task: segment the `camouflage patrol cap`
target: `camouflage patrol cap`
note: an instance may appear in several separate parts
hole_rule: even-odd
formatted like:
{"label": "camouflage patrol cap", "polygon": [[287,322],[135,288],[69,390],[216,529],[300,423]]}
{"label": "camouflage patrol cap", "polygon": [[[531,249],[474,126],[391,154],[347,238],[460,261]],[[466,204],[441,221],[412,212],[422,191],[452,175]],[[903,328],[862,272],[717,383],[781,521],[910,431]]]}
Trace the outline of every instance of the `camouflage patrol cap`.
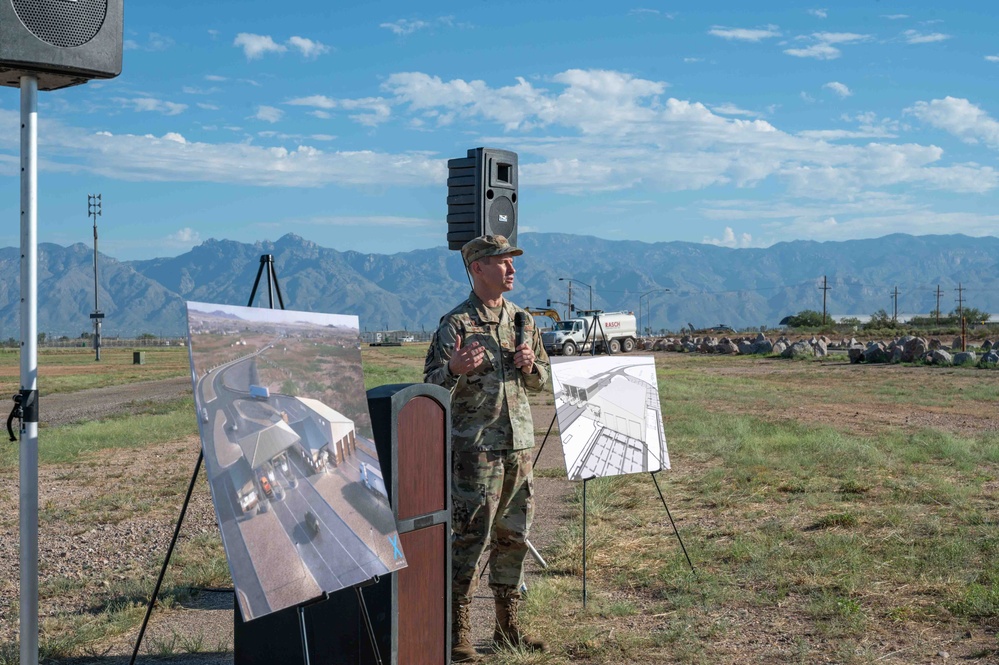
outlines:
{"label": "camouflage patrol cap", "polygon": [[513,255],[518,256],[524,254],[522,250],[511,245],[506,237],[502,235],[484,235],[468,241],[462,248],[461,253],[467,266],[473,262],[491,256]]}

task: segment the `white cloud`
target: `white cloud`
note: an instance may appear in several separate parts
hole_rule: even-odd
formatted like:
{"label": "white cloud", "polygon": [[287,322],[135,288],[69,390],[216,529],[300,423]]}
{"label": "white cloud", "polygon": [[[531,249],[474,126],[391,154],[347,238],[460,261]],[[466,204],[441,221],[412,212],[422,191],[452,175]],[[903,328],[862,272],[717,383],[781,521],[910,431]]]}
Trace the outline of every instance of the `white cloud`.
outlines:
{"label": "white cloud", "polygon": [[819,9],[811,9],[807,10],[810,15],[820,18],[827,18],[828,14],[828,10],[823,8]]}
{"label": "white cloud", "polygon": [[197,106],[204,110],[216,111],[220,109],[220,107],[216,105],[212,104],[204,103],[198,103]]}
{"label": "white cloud", "polygon": [[149,33],[144,41],[139,41],[135,39],[128,39],[123,41],[123,50],[140,50],[152,52],[164,51],[174,46],[174,40],[167,36],[162,35],[158,33]]}
{"label": "white cloud", "polygon": [[282,54],[287,52],[290,48],[298,52],[307,59],[314,59],[321,55],[331,51],[330,47],[320,42],[299,36],[292,36],[283,44],[276,42],[270,35],[259,35],[248,33],[239,33],[235,39],[233,45],[242,48],[247,59],[251,60],[258,59],[270,53]]}
{"label": "white cloud", "polygon": [[929,102],[920,101],[905,111],[933,126],[951,133],[967,143],[983,143],[992,149],[999,149],[999,123],[980,108],[966,99],[949,97],[942,99],[936,99]]}
{"label": "white cloud", "polygon": [[205,80],[213,82],[223,82],[228,80],[227,78],[222,76],[216,75],[205,75],[204,78]]}
{"label": "white cloud", "polygon": [[319,42],[307,38],[296,36],[292,36],[288,41],[288,46],[300,52],[306,59],[315,59],[320,55],[330,52],[330,47]]}
{"label": "white cloud", "polygon": [[383,123],[391,117],[391,105],[386,99],[373,97],[357,99],[335,99],[322,95],[312,95],[305,97],[292,99],[285,103],[289,105],[313,107],[318,110],[310,112],[310,115],[324,119],[331,117],[329,110],[338,109],[349,111],[359,111],[359,113],[350,114],[349,117],[359,123],[368,126],[376,126]]}
{"label": "white cloud", "polygon": [[150,97],[139,97],[135,98],[115,98],[113,101],[125,107],[130,107],[139,112],[153,112],[160,113],[164,115],[177,115],[185,111],[189,107],[185,104],[177,103],[165,101]]}
{"label": "white cloud", "polygon": [[850,97],[853,94],[845,84],[834,81],[824,84],[822,87],[831,91],[842,98]]}
{"label": "white cloud", "polygon": [[641,8],[637,8],[635,9],[629,10],[628,15],[647,16],[661,16],[671,20],[676,17],[676,13],[665,12],[657,9]]}
{"label": "white cloud", "polygon": [[882,15],[882,17],[891,20],[897,20],[909,18],[909,16],[905,14],[893,14],[889,15]]}
{"label": "white cloud", "polygon": [[426,21],[420,20],[414,20],[400,19],[393,22],[380,23],[379,27],[389,30],[397,35],[403,36],[415,33],[417,31],[430,28],[432,24]]}
{"label": "white cloud", "polygon": [[984,59],[989,62],[999,62],[999,55],[986,55],[988,56],[984,56]]}
{"label": "white cloud", "polygon": [[400,36],[407,36],[423,30],[430,30],[439,26],[447,28],[458,28],[467,29],[473,27],[472,25],[455,21],[454,16],[442,16],[432,20],[412,19],[401,19],[391,22],[380,23],[379,27],[390,31],[394,34]]}
{"label": "white cloud", "polygon": [[831,60],[841,57],[841,51],[834,44],[852,44],[871,40],[869,35],[850,33],[818,32],[808,36],[798,36],[795,41],[814,42],[802,48],[785,48],[784,53],[792,56],[806,58],[813,58],[821,60]]}
{"label": "white cloud", "polygon": [[714,105],[710,107],[713,112],[723,115],[733,115],[751,117],[759,117],[763,114],[757,112],[743,109],[734,104],[728,103],[718,105]]}
{"label": "white cloud", "polygon": [[782,36],[778,26],[774,25],[768,25],[762,28],[749,29],[743,28],[732,28],[715,25],[707,33],[728,40],[758,42],[768,38]]}
{"label": "white cloud", "polygon": [[284,114],[283,111],[275,107],[264,105],[260,105],[257,110],[256,114],[253,116],[255,119],[271,123],[275,123],[281,120]]}
{"label": "white cloud", "polygon": [[940,33],[922,33],[918,31],[910,29],[903,32],[906,43],[911,44],[933,43],[946,40],[951,38],[951,35]]}
{"label": "white cloud", "polygon": [[190,246],[198,244],[201,240],[199,233],[189,227],[185,227],[172,234],[168,235],[165,239],[169,244],[173,245],[177,244]]}
{"label": "white cloud", "polygon": [[703,58],[695,57],[684,57],[683,60],[684,63],[692,63],[703,62],[704,60]]}
{"label": "white cloud", "polygon": [[[517,79],[507,86],[462,79],[445,80],[419,72],[400,72],[385,79],[383,97],[340,99],[317,95],[291,100],[306,111],[353,115],[358,123],[422,123],[422,131],[451,135],[455,126],[484,144],[500,144],[521,154],[520,178],[538,188],[574,194],[596,191],[622,192],[637,199],[654,198],[655,193],[704,190],[706,198],[726,199],[739,189],[765,188],[766,199],[815,202],[815,219],[849,220],[834,206],[908,188],[920,198],[935,190],[956,193],[994,193],[999,186],[999,174],[987,156],[978,162],[956,160],[938,146],[890,140],[900,129],[897,122],[868,113],[840,118],[839,123],[793,134],[763,119],[743,116],[739,107],[724,105],[715,111],[694,100],[669,97],[667,83],[610,70],[567,70],[543,80]],[[237,127],[229,140],[202,142],[171,134],[156,136],[90,132],[63,125],[55,118],[46,126],[47,170],[82,172],[129,181],[214,182],[282,187],[359,186],[442,186],[447,173],[446,155],[427,152],[326,151],[320,138],[272,132],[257,136]],[[967,140],[999,145],[998,124],[966,100],[948,98],[919,103],[909,110],[910,118],[945,128]],[[0,151],[14,155],[18,149],[18,112],[0,109]],[[838,139],[867,139],[837,144]]]}
{"label": "white cloud", "polygon": [[735,248],[740,248],[751,247],[753,239],[750,233],[742,233],[737,236],[731,227],[725,227],[722,238],[713,238],[706,236],[701,241],[706,244]]}
{"label": "white cloud", "polygon": [[247,33],[239,33],[235,39],[233,45],[242,48],[247,59],[251,60],[260,58],[269,53],[283,53],[287,51],[287,47],[275,42],[272,37]]}
{"label": "white cloud", "polygon": [[307,106],[330,110],[336,108],[337,104],[336,100],[322,95],[313,95],[305,97],[297,98],[290,100],[284,103],[290,105]]}

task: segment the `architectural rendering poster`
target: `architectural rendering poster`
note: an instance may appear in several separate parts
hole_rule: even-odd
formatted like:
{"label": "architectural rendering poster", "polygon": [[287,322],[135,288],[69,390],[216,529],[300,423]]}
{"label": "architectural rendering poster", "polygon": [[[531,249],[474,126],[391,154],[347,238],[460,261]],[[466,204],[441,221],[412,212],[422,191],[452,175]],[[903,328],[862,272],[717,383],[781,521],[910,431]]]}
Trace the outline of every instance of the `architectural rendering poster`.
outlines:
{"label": "architectural rendering poster", "polygon": [[659,399],[654,359],[649,356],[614,355],[570,358],[552,358],[552,380],[559,427],[568,478],[574,480],[655,471],[670,468]]}
{"label": "architectural rendering poster", "polygon": [[247,621],[406,567],[373,440],[360,359],[358,317],[187,302],[194,401],[201,434],[205,467],[226,553],[243,618]]}

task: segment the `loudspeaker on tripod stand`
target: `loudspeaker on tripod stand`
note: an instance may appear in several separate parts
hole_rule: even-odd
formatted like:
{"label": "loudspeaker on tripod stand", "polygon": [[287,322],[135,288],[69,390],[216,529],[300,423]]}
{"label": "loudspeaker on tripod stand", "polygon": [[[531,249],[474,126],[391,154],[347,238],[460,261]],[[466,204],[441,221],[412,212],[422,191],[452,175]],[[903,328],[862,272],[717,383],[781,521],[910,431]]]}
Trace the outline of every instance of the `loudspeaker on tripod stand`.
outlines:
{"label": "loudspeaker on tripod stand", "polygon": [[467,150],[467,157],[449,160],[448,194],[447,199],[448,245],[451,250],[459,249],[468,241],[479,236],[489,234],[506,236],[512,245],[516,245],[518,206],[518,160],[516,152],[481,147]]}
{"label": "loudspeaker on tripod stand", "polygon": [[53,90],[80,84],[94,78],[112,78],[120,74],[122,66],[123,0],[0,0],[0,85],[19,87],[21,75],[37,77],[39,90]]}

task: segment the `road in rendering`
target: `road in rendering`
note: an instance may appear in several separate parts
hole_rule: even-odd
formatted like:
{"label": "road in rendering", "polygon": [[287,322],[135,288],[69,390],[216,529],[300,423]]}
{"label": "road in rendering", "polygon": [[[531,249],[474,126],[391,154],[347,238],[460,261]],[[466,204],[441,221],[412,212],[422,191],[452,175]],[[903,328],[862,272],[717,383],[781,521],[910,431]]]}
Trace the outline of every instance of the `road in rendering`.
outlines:
{"label": "road in rendering", "polygon": [[[284,458],[286,463],[263,469],[253,469],[253,487],[259,498],[259,505],[245,513],[238,504],[239,490],[233,483],[233,471],[243,456],[236,442],[279,421],[281,412],[302,416],[308,411],[296,398],[274,394],[265,400],[255,400],[249,396],[250,377],[255,374],[253,364],[271,345],[264,349],[210,370],[196,381],[197,407],[202,426],[206,466],[227,556],[246,620],[311,599],[320,592],[292,600],[267,592],[272,580],[286,570],[291,574],[304,567],[311,579],[303,588],[313,588],[313,580],[320,591],[332,592],[390,571],[371,548],[347,525],[313,483],[326,473],[336,473],[340,470],[314,472],[290,449]],[[273,496],[269,499],[260,488],[259,477],[262,472],[267,474],[273,489]],[[308,511],[317,516],[318,534],[311,533],[304,520]],[[246,417],[246,408],[252,408],[255,416],[269,412],[268,420]],[[249,528],[254,520],[266,520],[264,528]],[[284,560],[275,555],[275,550],[284,555]]]}

